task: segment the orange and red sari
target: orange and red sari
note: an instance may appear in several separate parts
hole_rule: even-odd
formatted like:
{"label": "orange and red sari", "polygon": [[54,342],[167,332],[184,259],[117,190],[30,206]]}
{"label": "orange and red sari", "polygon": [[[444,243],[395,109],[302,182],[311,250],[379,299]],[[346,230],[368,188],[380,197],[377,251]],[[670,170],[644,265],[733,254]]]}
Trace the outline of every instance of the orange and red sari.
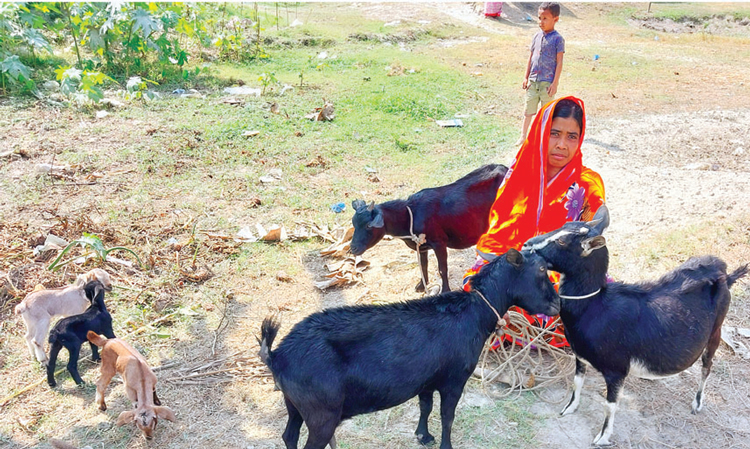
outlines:
{"label": "orange and red sari", "polygon": [[[470,278],[480,270],[482,266],[512,248],[519,250],[529,238],[555,230],[568,221],[591,220],[596,211],[604,202],[605,194],[603,182],[599,174],[583,166],[580,147],[584,137],[585,123],[585,111],[576,155],[553,179],[547,179],[546,170],[549,138],[554,108],[562,98],[547,103],[536,115],[527,138],[518,153],[499,189],[489,217],[489,229],[480,238],[476,246],[478,256],[477,261],[464,275],[464,289],[470,291]],[[533,316],[518,308],[511,308],[521,313],[533,324],[547,329],[556,317]],[[554,336],[549,343],[555,346],[567,346],[562,325],[555,325]],[[574,101],[584,108],[583,101],[574,97],[563,97]]]}

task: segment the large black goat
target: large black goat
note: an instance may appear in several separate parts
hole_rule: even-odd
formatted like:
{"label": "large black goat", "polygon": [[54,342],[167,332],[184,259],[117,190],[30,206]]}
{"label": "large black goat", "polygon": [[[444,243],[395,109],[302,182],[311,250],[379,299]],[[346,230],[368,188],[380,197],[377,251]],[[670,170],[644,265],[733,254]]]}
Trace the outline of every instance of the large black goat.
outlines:
{"label": "large black goat", "polygon": [[[102,283],[97,280],[88,283],[84,288],[85,296],[91,301],[91,305],[81,314],[64,318],[57,322],[50,332],[49,336],[50,350],[50,356],[47,368],[47,376],[49,387],[56,387],[56,382],[54,376],[56,362],[59,351],[64,347],[68,350],[69,360],[67,367],[75,382],[79,385],[83,382],[78,371],[77,364],[82,343],[87,342],[87,332],[92,331],[104,335],[108,338],[116,338],[112,329],[112,319],[104,303],[104,295],[105,289]],[[96,361],[100,359],[97,346],[89,341],[92,352],[92,359]]]}
{"label": "large black goat", "polygon": [[601,430],[594,440],[595,445],[609,445],[619,392],[628,373],[659,377],[678,373],[686,369],[702,356],[702,376],[692,407],[693,413],[700,411],[704,401],[703,390],[712,365],[712,359],[721,339],[721,327],[730,303],[730,286],[749,271],[746,264],[728,275],[725,262],[713,256],[694,257],[657,281],[637,284],[607,283],[608,251],[602,233],[609,223],[609,212],[602,205],[591,222],[570,222],[557,230],[528,240],[523,248],[539,254],[549,262],[550,268],[563,274],[559,289],[562,306],[560,314],[568,341],[576,354],[576,370],[573,395],[561,414],[571,414],[578,406],[586,368],[581,358],[603,374],[607,387],[608,413]]}
{"label": "large black goat", "polygon": [[[350,246],[351,254],[360,255],[376,244],[386,235],[401,237],[409,247],[416,250],[416,243],[410,236],[424,234],[425,238],[419,247],[419,260],[423,278],[428,282],[428,265],[427,250],[432,249],[436,256],[442,281],[442,292],[450,291],[447,264],[447,248],[462,249],[473,246],[489,226],[489,213],[500,185],[508,169],[504,165],[490,164],[475,170],[453,183],[440,187],[423,189],[404,200],[395,200],[375,205],[373,201],[368,205],[362,200],[352,201],[352,207],[356,210],[352,222],[355,229]],[[425,286],[420,279],[415,291],[424,291]]]}
{"label": "large black goat", "polygon": [[426,427],[433,403],[433,393],[437,390],[441,396],[442,449],[451,449],[451,430],[456,406],[467,380],[475,368],[483,346],[502,316],[511,305],[517,305],[532,313],[558,314],[559,300],[547,276],[546,263],[539,255],[526,255],[512,249],[483,268],[472,280],[472,292],[451,292],[415,300],[385,305],[350,306],[325,310],[311,315],[296,325],[274,351],[270,348],[281,324],[267,317],[262,326],[260,357],[270,367],[277,385],[283,393],[288,413],[288,423],[282,437],[288,449],[296,449],[302,422],[306,423],[310,434],[304,449],[322,449],[331,442],[336,428],[343,419],[396,406],[418,395],[420,404],[420,418],[416,433],[421,443],[426,444],[435,440]]}

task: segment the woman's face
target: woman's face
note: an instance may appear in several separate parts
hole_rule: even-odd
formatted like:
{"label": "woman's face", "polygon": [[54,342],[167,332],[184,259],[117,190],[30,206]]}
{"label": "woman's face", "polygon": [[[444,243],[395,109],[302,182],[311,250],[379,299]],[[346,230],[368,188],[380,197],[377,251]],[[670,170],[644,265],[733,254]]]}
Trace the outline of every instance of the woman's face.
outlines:
{"label": "woman's face", "polygon": [[572,117],[556,117],[552,121],[548,147],[547,166],[547,172],[549,179],[555,175],[572,160],[575,155],[578,148],[580,137],[580,128],[577,121]]}

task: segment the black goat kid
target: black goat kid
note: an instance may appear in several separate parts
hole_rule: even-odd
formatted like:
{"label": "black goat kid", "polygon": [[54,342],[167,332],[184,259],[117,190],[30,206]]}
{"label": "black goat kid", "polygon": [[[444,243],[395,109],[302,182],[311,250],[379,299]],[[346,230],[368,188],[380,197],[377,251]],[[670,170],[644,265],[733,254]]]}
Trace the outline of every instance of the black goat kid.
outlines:
{"label": "black goat kid", "polygon": [[602,205],[591,222],[570,222],[557,230],[528,240],[523,248],[541,255],[549,262],[550,268],[563,274],[559,289],[562,306],[560,314],[568,341],[576,354],[576,371],[573,395],[561,415],[572,413],[578,406],[585,373],[584,359],[602,373],[607,385],[608,413],[601,430],[594,440],[595,445],[609,445],[620,390],[629,372],[644,377],[659,377],[678,373],[686,369],[702,356],[702,374],[698,390],[692,405],[693,413],[700,411],[703,406],[705,382],[711,370],[713,356],[720,342],[722,324],[730,303],[730,286],[748,272],[747,264],[728,274],[725,262],[713,256],[694,257],[655,282],[633,284],[607,283],[608,255],[605,238],[601,234],[610,222],[607,207]]}
{"label": "black goat kid", "polygon": [[[64,318],[57,322],[50,332],[49,336],[50,350],[49,362],[47,366],[47,375],[49,387],[56,387],[56,382],[54,376],[56,361],[59,352],[64,346],[69,354],[68,370],[78,386],[83,382],[78,371],[77,364],[82,343],[87,342],[87,331],[93,331],[108,338],[116,338],[112,329],[112,319],[104,303],[104,294],[105,290],[102,284],[98,281],[89,282],[84,288],[85,296],[91,301],[91,305],[81,314]],[[97,346],[89,342],[92,350],[92,358],[95,362],[100,359]]]}
{"label": "black goat kid", "polygon": [[434,391],[441,393],[442,449],[451,449],[451,430],[456,406],[465,384],[475,367],[485,342],[495,328],[499,318],[514,304],[531,312],[555,315],[559,312],[559,300],[547,276],[546,263],[538,255],[527,255],[511,250],[482,269],[472,280],[472,292],[457,291],[410,301],[385,305],[350,306],[326,310],[312,314],[296,325],[274,351],[270,349],[281,324],[270,318],[263,321],[260,357],[270,367],[277,385],[283,393],[288,413],[288,423],[282,437],[288,449],[296,449],[302,422],[306,423],[310,434],[304,449],[323,449],[332,440],[336,428],[342,420],[358,415],[394,407],[418,395],[421,413],[416,433],[421,443],[427,444],[435,440],[428,431],[427,420],[432,408]]}
{"label": "black goat kid", "polygon": [[[442,282],[442,292],[450,291],[447,264],[447,248],[462,249],[472,247],[489,227],[489,213],[497,195],[497,191],[508,169],[504,165],[490,164],[475,170],[451,184],[434,188],[423,189],[404,200],[395,200],[376,205],[372,202],[369,206],[362,200],[352,201],[352,207],[356,210],[352,222],[355,229],[350,246],[351,254],[360,255],[376,244],[386,235],[400,237],[412,249],[417,249],[416,243],[409,236],[424,234],[424,242],[419,245],[419,260],[423,278],[428,282],[428,249],[434,250]],[[423,291],[426,287],[420,279],[415,291]]]}

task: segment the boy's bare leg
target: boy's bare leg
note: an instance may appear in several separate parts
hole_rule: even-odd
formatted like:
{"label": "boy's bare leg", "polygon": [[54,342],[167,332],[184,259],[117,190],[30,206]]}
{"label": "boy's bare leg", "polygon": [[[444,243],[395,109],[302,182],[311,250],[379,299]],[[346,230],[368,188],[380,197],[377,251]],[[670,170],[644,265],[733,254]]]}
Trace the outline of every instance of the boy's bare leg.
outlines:
{"label": "boy's bare leg", "polygon": [[533,115],[525,115],[523,124],[522,133],[518,140],[514,145],[519,146],[523,144],[526,138],[529,127],[533,117]]}

